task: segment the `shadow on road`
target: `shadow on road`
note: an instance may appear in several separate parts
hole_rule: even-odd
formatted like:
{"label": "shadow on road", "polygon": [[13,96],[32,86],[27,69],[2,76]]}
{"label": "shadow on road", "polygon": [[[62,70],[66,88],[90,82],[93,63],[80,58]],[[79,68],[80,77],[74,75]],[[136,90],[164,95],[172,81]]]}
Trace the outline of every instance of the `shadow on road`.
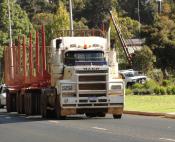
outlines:
{"label": "shadow on road", "polygon": [[18,114],[14,112],[15,113],[7,113],[5,109],[0,109],[0,126],[1,124],[16,123],[28,122],[35,121],[42,121],[45,119],[41,118],[41,116],[27,116],[23,114]]}
{"label": "shadow on road", "polygon": [[[30,122],[37,121],[53,120],[57,120],[59,119],[43,119],[40,115],[34,116],[27,116],[24,114],[17,114],[16,112],[8,113],[7,113],[5,109],[0,109],[0,126],[1,124],[16,123]],[[63,120],[59,120],[61,121],[69,121],[74,120],[74,121],[78,120],[76,121],[81,120],[94,120],[99,119],[97,120],[108,119],[113,119],[110,117],[96,117],[88,118],[84,115],[77,115],[73,116],[69,116],[65,118],[67,119]]]}

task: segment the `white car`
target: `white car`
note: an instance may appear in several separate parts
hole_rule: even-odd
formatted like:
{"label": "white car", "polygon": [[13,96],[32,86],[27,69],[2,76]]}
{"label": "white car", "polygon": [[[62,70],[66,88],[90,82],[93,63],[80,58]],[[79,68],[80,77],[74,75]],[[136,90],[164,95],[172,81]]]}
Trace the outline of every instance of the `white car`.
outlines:
{"label": "white car", "polygon": [[0,108],[4,108],[2,107],[6,106],[6,88],[5,84],[1,84],[3,85],[0,85]]}
{"label": "white car", "polygon": [[120,70],[119,73],[122,77],[124,80],[127,87],[132,85],[136,83],[139,83],[144,84],[146,82],[147,78],[148,77],[142,74],[139,73],[141,72],[135,71],[132,69],[128,69],[130,70]]}

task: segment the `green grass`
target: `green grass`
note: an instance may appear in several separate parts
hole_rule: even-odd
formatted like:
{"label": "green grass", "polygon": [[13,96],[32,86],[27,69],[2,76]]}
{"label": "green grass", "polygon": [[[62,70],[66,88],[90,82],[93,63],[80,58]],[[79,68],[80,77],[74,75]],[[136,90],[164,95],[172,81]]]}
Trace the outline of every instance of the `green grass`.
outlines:
{"label": "green grass", "polygon": [[175,95],[168,95],[156,96],[150,95],[145,96],[131,95],[127,95],[125,99],[125,110],[143,111],[150,112],[175,112]]}

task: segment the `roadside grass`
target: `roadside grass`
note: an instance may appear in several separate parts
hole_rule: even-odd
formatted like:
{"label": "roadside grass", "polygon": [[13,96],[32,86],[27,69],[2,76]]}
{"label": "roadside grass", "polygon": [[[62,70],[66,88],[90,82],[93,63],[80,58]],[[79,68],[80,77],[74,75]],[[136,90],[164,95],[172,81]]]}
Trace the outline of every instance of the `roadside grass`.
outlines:
{"label": "roadside grass", "polygon": [[164,113],[171,112],[175,112],[175,95],[146,95],[142,96],[138,95],[126,95],[125,102],[125,110],[141,111],[148,112],[157,112]]}

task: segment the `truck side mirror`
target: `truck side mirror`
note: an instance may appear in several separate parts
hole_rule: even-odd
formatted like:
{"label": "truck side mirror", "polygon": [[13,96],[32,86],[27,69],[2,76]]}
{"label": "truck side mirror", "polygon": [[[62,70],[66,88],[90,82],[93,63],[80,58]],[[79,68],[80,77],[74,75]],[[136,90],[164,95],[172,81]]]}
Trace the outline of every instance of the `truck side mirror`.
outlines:
{"label": "truck side mirror", "polygon": [[57,39],[56,42],[56,49],[59,49],[62,42],[62,40],[61,39]]}

